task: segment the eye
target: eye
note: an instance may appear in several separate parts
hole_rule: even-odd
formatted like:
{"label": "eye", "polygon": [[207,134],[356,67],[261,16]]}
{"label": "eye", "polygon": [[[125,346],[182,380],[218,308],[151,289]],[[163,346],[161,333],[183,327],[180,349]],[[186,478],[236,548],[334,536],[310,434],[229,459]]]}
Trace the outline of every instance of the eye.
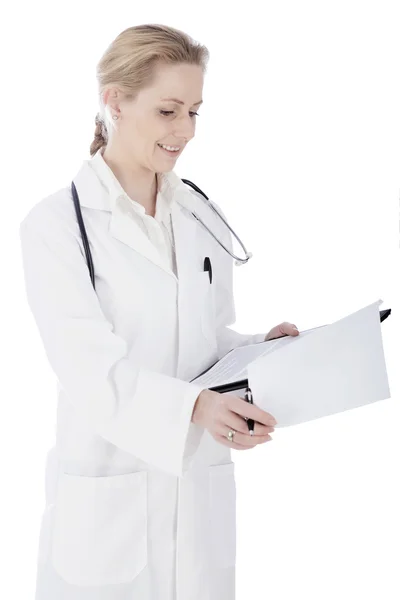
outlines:
{"label": "eye", "polygon": [[[160,114],[163,116],[170,116],[168,115],[173,114],[174,111],[168,111],[160,110]],[[197,112],[193,112],[193,111],[189,113],[191,116],[192,117],[196,115],[196,116],[200,116]]]}

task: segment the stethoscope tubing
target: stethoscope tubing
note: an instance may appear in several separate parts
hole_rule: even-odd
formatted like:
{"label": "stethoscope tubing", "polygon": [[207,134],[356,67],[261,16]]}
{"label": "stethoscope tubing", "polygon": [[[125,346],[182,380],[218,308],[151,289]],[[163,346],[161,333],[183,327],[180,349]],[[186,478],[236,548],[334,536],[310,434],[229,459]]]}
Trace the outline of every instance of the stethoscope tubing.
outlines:
{"label": "stethoscope tubing", "polygon": [[182,179],[183,182],[189,185],[199,193],[206,201],[208,205],[214,212],[222,221],[225,225],[231,232],[238,242],[242,248],[246,256],[244,259],[237,256],[230,251],[215,235],[200,218],[195,212],[191,211],[191,213],[197,220],[208,232],[215,240],[231,257],[235,259],[235,265],[240,266],[247,263],[250,258],[252,257],[252,253],[247,251],[244,245],[238,236],[223,216],[219,212],[203,191],[194,183],[186,179]]}
{"label": "stethoscope tubing", "polygon": [[[224,218],[214,206],[207,196],[192,182],[188,180],[182,179],[183,182],[188,184],[205,198],[209,207],[213,210],[235,237],[245,253],[246,257],[245,259],[238,257],[229,250],[215,235],[200,218],[195,212],[190,211],[193,216],[208,232],[215,240],[231,257],[235,259],[235,265],[239,266],[248,262],[248,261],[253,255],[247,251],[244,245],[240,239]],[[93,287],[95,288],[95,280],[94,267],[89,244],[82,215],[78,193],[74,183],[72,180],[71,187],[72,195],[76,214],[81,234],[88,267]]]}

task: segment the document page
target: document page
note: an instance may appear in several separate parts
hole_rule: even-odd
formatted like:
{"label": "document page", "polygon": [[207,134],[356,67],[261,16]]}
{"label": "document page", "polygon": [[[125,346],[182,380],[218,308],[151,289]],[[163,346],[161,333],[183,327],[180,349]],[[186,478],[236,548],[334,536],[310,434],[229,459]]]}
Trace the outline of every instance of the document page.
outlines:
{"label": "document page", "polygon": [[293,338],[291,343],[280,346],[276,351],[258,357],[248,365],[248,377],[255,404],[273,415],[277,421],[276,427],[288,426],[330,415],[391,397],[390,392],[384,354],[379,309],[380,300],[328,326],[321,328],[310,335]]}
{"label": "document page", "polygon": [[[245,379],[248,377],[247,372],[248,365],[261,356],[264,356],[283,346],[293,343],[296,338],[287,336],[274,340],[248,345],[234,349],[228,353],[203,374],[190,381],[203,385],[208,388]],[[299,335],[304,336],[320,328],[318,327],[313,329],[303,331]]]}

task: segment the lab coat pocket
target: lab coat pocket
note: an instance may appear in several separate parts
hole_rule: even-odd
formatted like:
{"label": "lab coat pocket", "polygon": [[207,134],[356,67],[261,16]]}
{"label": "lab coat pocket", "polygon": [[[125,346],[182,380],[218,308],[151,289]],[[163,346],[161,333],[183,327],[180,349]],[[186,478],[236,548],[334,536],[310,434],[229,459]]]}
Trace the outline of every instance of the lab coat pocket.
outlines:
{"label": "lab coat pocket", "polygon": [[229,463],[216,465],[209,467],[210,485],[210,504],[209,508],[210,512],[210,550],[213,564],[218,567],[227,567],[234,566],[236,561],[236,489],[234,463]]}
{"label": "lab coat pocket", "polygon": [[147,564],[147,471],[142,471],[128,474],[98,477],[73,475],[61,473],[59,483],[55,509],[55,518],[52,545],[52,563],[59,575],[70,584],[82,586],[117,584],[132,581]]}
{"label": "lab coat pocket", "polygon": [[216,338],[216,329],[215,306],[215,289],[214,282],[210,283],[208,271],[199,272],[199,291],[200,297],[201,323],[203,335],[211,345],[215,348],[217,343]]}

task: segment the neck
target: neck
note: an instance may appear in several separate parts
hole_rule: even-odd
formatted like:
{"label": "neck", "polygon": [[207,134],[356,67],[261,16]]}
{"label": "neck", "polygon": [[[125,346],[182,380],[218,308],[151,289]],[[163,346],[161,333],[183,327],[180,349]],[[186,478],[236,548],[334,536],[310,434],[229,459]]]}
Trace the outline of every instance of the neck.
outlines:
{"label": "neck", "polygon": [[155,215],[158,184],[156,173],[140,166],[134,165],[126,160],[126,156],[118,148],[114,147],[108,143],[106,147],[102,152],[103,159],[113,172],[124,190],[131,199],[142,205],[145,209],[147,214]]}

